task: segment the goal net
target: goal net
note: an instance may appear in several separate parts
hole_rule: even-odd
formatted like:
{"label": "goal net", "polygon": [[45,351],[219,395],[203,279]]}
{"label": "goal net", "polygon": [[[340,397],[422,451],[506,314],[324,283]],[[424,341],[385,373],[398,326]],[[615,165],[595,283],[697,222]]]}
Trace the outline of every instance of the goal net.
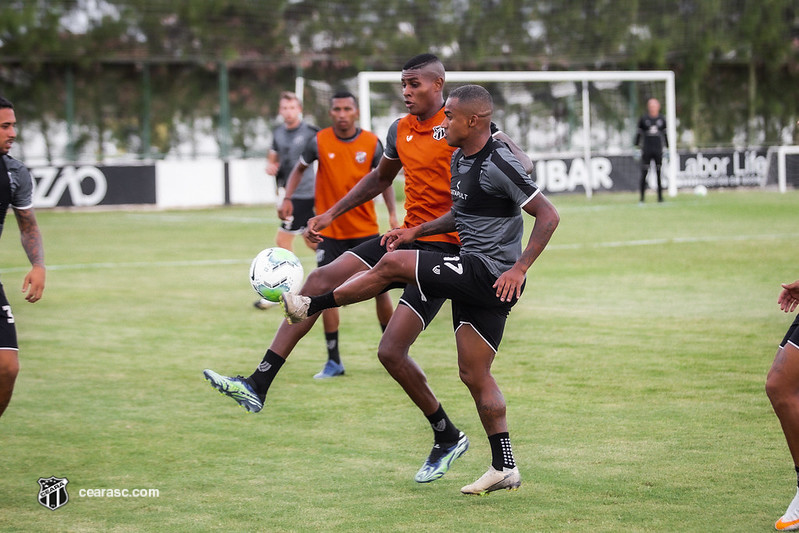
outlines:
{"label": "goal net", "polygon": [[[667,123],[667,134],[670,140],[668,164],[664,160],[664,177],[671,195],[676,195],[677,181],[668,177],[676,176],[678,160],[675,147],[676,129],[674,74],[670,71],[617,71],[519,72],[492,71],[488,72],[447,72],[447,92],[458,86],[469,83],[480,84],[490,91],[495,101],[494,121],[537,162],[551,156],[572,157],[585,172],[576,178],[589,197],[600,184],[601,174],[592,160],[592,155],[631,155],[638,119],[644,111],[647,99],[654,96],[660,100]],[[400,79],[398,72],[362,72],[357,76],[362,125],[382,135],[396,118],[407,112],[402,102]],[[638,174],[638,165],[628,158],[631,173]]]}
{"label": "goal net", "polygon": [[799,146],[779,146],[769,148],[766,156],[768,169],[765,186],[771,186],[776,185],[779,191],[783,193],[787,191],[788,185],[794,189],[799,189]]}

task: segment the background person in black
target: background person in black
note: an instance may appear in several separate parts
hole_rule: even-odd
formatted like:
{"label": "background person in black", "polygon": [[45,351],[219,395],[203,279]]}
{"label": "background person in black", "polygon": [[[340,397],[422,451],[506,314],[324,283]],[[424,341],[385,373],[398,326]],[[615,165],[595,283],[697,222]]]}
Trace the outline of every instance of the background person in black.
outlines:
{"label": "background person in black", "polygon": [[[3,225],[8,207],[13,208],[20,232],[22,245],[32,266],[30,271],[23,280],[22,291],[27,292],[25,299],[32,304],[41,298],[45,283],[45,271],[42,239],[32,206],[32,179],[28,170],[23,164],[8,155],[9,150],[16,138],[16,118],[12,103],[0,96],[0,233]],[[9,303],[0,284],[0,365],[0,416],[4,412],[10,400],[19,370],[18,347],[15,323]]]}
{"label": "background person in black", "polygon": [[666,120],[660,113],[660,102],[655,98],[650,98],[647,102],[647,113],[642,116],[639,121],[635,141],[636,146],[641,145],[640,201],[644,203],[644,197],[647,184],[647,176],[653,160],[656,166],[657,192],[659,202],[663,202],[661,178],[661,169],[664,149],[669,146],[666,134]]}

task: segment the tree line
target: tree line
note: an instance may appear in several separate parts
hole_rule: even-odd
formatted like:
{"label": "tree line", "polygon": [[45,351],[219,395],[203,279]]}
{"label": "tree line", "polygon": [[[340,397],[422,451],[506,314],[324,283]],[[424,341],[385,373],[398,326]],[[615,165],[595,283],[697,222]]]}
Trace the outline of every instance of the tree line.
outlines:
{"label": "tree line", "polygon": [[[430,51],[440,55],[449,70],[603,70],[668,69],[676,71],[679,130],[691,133],[691,144],[701,147],[737,143],[761,145],[799,142],[799,97],[799,12],[795,0],[689,0],[641,2],[637,0],[361,0],[357,2],[284,0],[192,0],[181,2],[162,0],[5,0],[0,7],[0,93],[14,101],[26,128],[37,129],[46,140],[57,139],[67,126],[70,143],[68,156],[77,157],[90,145],[100,160],[109,144],[126,153],[160,157],[194,136],[209,134],[230,145],[231,153],[247,155],[264,149],[256,141],[275,115],[278,92],[293,88],[297,74],[335,87],[351,79],[361,70],[397,70],[413,54]],[[47,143],[48,157],[63,157],[58,146]],[[325,101],[309,111],[324,118]]]}

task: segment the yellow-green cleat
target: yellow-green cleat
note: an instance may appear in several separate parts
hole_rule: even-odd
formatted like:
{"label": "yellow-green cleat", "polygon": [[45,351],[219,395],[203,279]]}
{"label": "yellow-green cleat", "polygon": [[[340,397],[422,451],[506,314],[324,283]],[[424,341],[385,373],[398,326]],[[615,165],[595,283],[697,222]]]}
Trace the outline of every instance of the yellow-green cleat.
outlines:
{"label": "yellow-green cleat", "polygon": [[248,412],[259,412],[263,407],[263,400],[256,393],[252,387],[243,376],[231,377],[223,376],[209,369],[205,369],[203,372],[205,379],[216,389],[221,393],[232,398]]}
{"label": "yellow-green cleat", "polygon": [[448,446],[444,446],[438,443],[434,445],[429,456],[414,478],[417,483],[426,483],[434,481],[442,477],[449,469],[452,463],[459,457],[466,452],[469,446],[469,441],[466,435],[462,432],[460,432],[458,441]]}

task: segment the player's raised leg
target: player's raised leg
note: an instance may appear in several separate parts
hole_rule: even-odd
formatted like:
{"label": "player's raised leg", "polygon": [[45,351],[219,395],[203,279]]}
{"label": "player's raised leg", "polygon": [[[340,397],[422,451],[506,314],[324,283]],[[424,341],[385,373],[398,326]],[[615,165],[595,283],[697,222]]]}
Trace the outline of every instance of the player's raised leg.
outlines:
{"label": "player's raised leg", "polygon": [[521,477],[512,452],[506,418],[506,406],[504,398],[490,370],[496,352],[471,325],[461,323],[456,332],[456,342],[458,350],[458,360],[460,377],[469,390],[475,402],[479,417],[488,437],[492,453],[492,463],[487,472],[473,483],[462,488],[461,492],[465,494],[483,494],[502,489],[517,489],[521,484]]}
{"label": "player's raised leg", "polygon": [[[204,371],[205,377],[215,389],[233,399],[248,411],[257,412],[261,410],[268,390],[274,378],[295,346],[310,331],[318,315],[314,315],[311,319],[298,324],[290,324],[284,320],[279,327],[270,347],[253,373],[246,378],[225,376],[208,369]],[[356,273],[367,268],[363,262],[352,254],[344,254],[328,265],[312,270],[301,290],[310,294],[319,294],[330,290]]]}
{"label": "player's raised leg", "polygon": [[284,293],[280,298],[287,318],[290,323],[296,324],[315,319],[316,315],[323,310],[339,306],[365,301],[378,295],[387,287],[394,282],[415,283],[415,269],[418,253],[414,250],[396,250],[390,254],[386,255],[370,270],[356,273],[345,282],[338,286],[331,292],[314,296],[304,286],[299,294]]}
{"label": "player's raised leg", "polygon": [[777,530],[799,530],[799,348],[788,341],[784,346],[778,348],[775,358],[767,377],[766,384],[766,391],[775,412],[781,424],[797,473],[797,492],[784,514],[775,524]]}

